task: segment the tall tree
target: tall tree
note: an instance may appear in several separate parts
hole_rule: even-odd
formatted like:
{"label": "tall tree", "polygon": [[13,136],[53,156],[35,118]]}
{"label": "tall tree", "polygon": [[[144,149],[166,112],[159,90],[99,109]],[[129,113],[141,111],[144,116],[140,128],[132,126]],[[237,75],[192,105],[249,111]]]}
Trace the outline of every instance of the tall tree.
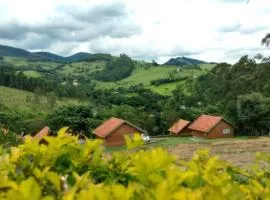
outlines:
{"label": "tall tree", "polygon": [[269,46],[270,44],[270,33],[267,33],[265,37],[263,38],[261,42],[262,42],[263,45]]}
{"label": "tall tree", "polygon": [[248,132],[255,133],[266,133],[268,134],[270,130],[270,98],[268,98],[264,96],[260,93],[250,93],[252,94],[243,95],[238,97],[237,104],[237,108],[238,116],[241,128]]}

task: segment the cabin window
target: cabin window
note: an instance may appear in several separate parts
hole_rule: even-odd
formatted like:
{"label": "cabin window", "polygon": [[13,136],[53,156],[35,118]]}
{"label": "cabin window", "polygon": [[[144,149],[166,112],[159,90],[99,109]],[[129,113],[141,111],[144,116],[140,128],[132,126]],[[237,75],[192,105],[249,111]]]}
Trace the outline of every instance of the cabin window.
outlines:
{"label": "cabin window", "polygon": [[223,129],[223,134],[230,134],[231,132],[230,128],[227,128]]}

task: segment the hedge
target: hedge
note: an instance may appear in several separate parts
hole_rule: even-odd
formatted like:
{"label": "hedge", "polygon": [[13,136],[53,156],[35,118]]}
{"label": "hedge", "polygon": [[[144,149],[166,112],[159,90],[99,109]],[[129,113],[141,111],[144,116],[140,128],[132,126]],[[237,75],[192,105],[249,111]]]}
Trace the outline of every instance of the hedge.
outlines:
{"label": "hedge", "polygon": [[254,168],[244,169],[239,168],[220,160],[217,156],[212,157],[207,150],[201,150],[196,152],[190,161],[178,161],[164,149],[156,148],[145,150],[138,146],[136,141],[128,140],[128,147],[136,147],[123,152],[106,153],[100,140],[87,140],[83,143],[76,137],[66,133],[66,129],[62,129],[56,137],[46,137],[41,141],[26,137],[24,143],[18,146],[7,149],[0,148],[0,199],[42,200],[63,199],[67,200],[78,199],[90,199],[114,200],[123,199],[127,200],[148,199],[162,200],[167,199],[207,199],[211,200],[226,199],[270,199],[270,156],[266,154],[258,154],[258,162]]}

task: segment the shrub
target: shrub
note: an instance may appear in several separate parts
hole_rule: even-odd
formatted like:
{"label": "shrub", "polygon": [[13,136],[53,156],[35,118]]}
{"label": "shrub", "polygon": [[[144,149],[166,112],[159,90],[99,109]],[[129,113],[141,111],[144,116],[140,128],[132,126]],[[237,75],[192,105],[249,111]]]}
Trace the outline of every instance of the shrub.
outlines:
{"label": "shrub", "polygon": [[0,145],[2,145],[2,147],[6,147],[13,146],[20,144],[22,141],[20,137],[14,132],[10,131],[5,131],[1,130],[1,127],[0,129]]}
{"label": "shrub", "polygon": [[17,147],[13,147],[8,150],[1,149],[0,154],[0,193],[1,199],[31,199],[35,200],[42,199],[103,199],[161,199],[266,199],[270,197],[270,184],[269,171],[270,157],[262,154],[259,157],[264,160],[264,168],[257,167],[248,171],[230,165],[218,159],[218,157],[210,157],[207,150],[201,150],[195,153],[194,157],[188,162],[177,162],[174,157],[161,148],[157,148],[145,151],[141,149],[136,149],[132,151],[118,152],[109,155],[103,152],[102,141],[98,140],[86,140],[84,144],[79,144],[78,138],[65,133],[65,128],[59,132],[57,137],[47,137],[43,138],[49,143],[47,145],[39,144],[39,141],[26,138],[25,143]]}
{"label": "shrub", "polygon": [[175,82],[182,81],[187,79],[187,77],[175,77],[177,78],[173,77],[170,77],[166,78],[162,78],[154,80],[151,81],[150,84],[156,86],[158,86],[162,84],[172,83]]}

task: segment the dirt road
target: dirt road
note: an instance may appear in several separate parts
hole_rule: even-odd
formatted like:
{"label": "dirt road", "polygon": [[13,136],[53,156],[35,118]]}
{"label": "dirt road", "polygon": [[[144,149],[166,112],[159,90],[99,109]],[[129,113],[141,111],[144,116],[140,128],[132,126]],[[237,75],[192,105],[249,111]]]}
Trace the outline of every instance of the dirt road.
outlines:
{"label": "dirt road", "polygon": [[169,152],[173,153],[179,158],[186,159],[190,159],[196,150],[199,149],[205,148],[209,149],[211,153],[215,155],[219,155],[220,159],[225,160],[233,164],[241,166],[247,166],[250,164],[254,163],[256,156],[256,152],[266,152],[270,153],[270,138],[264,137],[266,138],[251,139],[232,141],[233,140],[215,142],[214,140],[210,143],[205,143],[179,144],[176,146],[168,147]]}

